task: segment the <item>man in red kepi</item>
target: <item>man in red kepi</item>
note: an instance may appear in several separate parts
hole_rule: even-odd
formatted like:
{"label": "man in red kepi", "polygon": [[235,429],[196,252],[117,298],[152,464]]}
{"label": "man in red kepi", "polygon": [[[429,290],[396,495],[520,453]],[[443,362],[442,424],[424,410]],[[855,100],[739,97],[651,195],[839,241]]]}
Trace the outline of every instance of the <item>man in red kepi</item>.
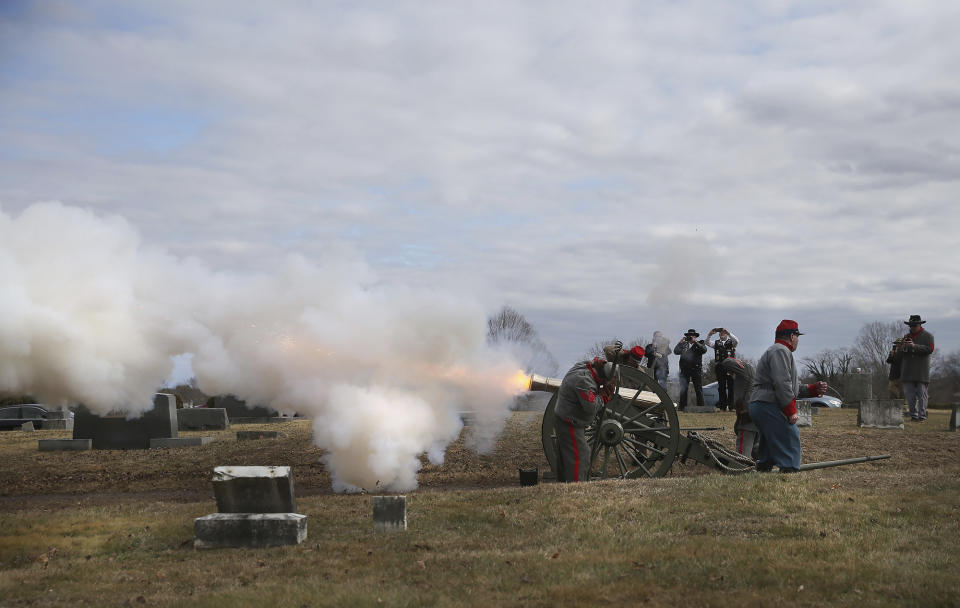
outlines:
{"label": "man in red kepi", "polygon": [[823,395],[828,388],[826,382],[800,385],[793,355],[797,347],[801,333],[796,322],[792,320],[782,320],[776,329],[775,343],[767,349],[758,362],[755,373],[749,413],[760,434],[760,443],[756,467],[758,471],[770,471],[775,464],[781,472],[798,472],[801,461],[801,447],[799,434],[796,424],[798,420],[796,398]]}
{"label": "man in red kepi", "polygon": [[557,481],[563,482],[589,481],[591,465],[591,451],[584,434],[585,427],[592,423],[598,412],[611,397],[615,375],[615,365],[600,358],[596,358],[591,361],[585,361],[575,364],[563,378],[557,396],[557,402],[554,413],[556,418],[554,426],[557,435],[558,459]]}

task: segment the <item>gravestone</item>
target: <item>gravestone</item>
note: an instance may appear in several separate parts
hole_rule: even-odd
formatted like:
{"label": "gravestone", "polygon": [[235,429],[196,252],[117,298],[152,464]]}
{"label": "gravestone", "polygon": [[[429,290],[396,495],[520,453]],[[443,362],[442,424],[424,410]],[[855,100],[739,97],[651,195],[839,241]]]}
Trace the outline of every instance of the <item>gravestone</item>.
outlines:
{"label": "gravestone", "polygon": [[277,431],[254,431],[236,431],[237,441],[246,440],[276,439],[282,435]]}
{"label": "gravestone", "polygon": [[152,409],[142,414],[139,418],[127,419],[126,414],[111,414],[101,417],[82,405],[78,406],[75,414],[73,434],[73,439],[92,439],[93,449],[150,449],[150,439],[161,438],[178,438],[178,431],[176,403],[173,395],[158,393],[154,395],[154,405]]}
{"label": "gravestone", "polygon": [[846,408],[853,407],[859,407],[861,402],[873,399],[872,391],[873,373],[849,373],[843,375],[839,378],[840,392],[843,396],[843,402],[842,407]]}
{"label": "gravestone", "polygon": [[291,513],[297,510],[290,467],[286,466],[221,466],[215,468],[212,483],[219,513]]}
{"label": "gravestone", "polygon": [[796,403],[798,416],[797,427],[811,427],[813,422],[812,419],[812,412],[814,408],[809,400],[803,399],[797,399]]}
{"label": "gravestone", "polygon": [[888,429],[903,429],[902,401],[898,399],[872,399],[862,401],[858,413],[858,426],[862,427]]}
{"label": "gravestone", "polygon": [[27,421],[21,425],[21,430],[27,432],[33,432],[36,430],[32,421]]}
{"label": "gravestone", "polygon": [[296,513],[215,513],[195,519],[195,535],[194,548],[199,549],[230,548],[253,548],[301,544],[307,537],[307,516]]}
{"label": "gravestone", "polygon": [[250,405],[244,401],[232,395],[213,396],[208,402],[209,408],[218,409],[224,409],[230,422],[239,423],[260,423],[282,421],[287,419],[279,417],[276,411],[266,406]]}
{"label": "gravestone", "polygon": [[282,466],[224,466],[214,468],[213,486],[219,512],[195,519],[195,548],[201,549],[235,547],[263,547],[301,544],[307,537],[307,516],[297,513],[290,467]]}
{"label": "gravestone", "polygon": [[178,430],[182,431],[189,430],[227,430],[230,425],[226,408],[185,408],[177,410]]}
{"label": "gravestone", "polygon": [[960,426],[960,405],[953,405],[949,420],[949,430],[953,431],[957,431]]}
{"label": "gravestone", "polygon": [[179,437],[175,438],[154,438],[150,439],[150,449],[163,448],[173,448],[196,447],[202,446],[212,442],[214,437]]}
{"label": "gravestone", "polygon": [[49,410],[42,424],[42,428],[46,430],[54,429],[57,430],[72,430],[74,427],[74,420],[69,411],[65,410]]}
{"label": "gravestone", "polygon": [[83,451],[92,449],[92,439],[41,439],[38,443],[38,451]]}
{"label": "gravestone", "polygon": [[402,531],[407,529],[405,496],[373,496],[373,511],[374,529],[377,531]]}

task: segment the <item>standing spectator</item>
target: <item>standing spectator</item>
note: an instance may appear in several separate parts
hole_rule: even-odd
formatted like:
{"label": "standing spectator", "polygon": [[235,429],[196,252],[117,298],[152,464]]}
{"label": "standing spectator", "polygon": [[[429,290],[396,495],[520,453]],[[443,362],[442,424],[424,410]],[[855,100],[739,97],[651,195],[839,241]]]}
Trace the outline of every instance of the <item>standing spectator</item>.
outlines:
{"label": "standing spectator", "polygon": [[903,338],[897,338],[894,342],[886,361],[890,366],[888,377],[888,388],[889,398],[903,400],[904,396],[901,378],[901,365],[903,356],[899,349],[900,344],[903,342]]}
{"label": "standing spectator", "polygon": [[678,408],[681,412],[686,410],[689,382],[693,383],[698,407],[704,407],[702,388],[702,356],[708,350],[703,340],[695,340],[700,334],[693,329],[689,329],[684,335],[684,339],[679,342],[674,349],[674,354],[681,356],[679,364],[680,394]]}
{"label": "standing spectator", "polygon": [[775,464],[783,472],[798,472],[802,455],[799,433],[796,426],[798,418],[796,404],[796,397],[820,396],[827,391],[827,382],[821,382],[800,386],[793,355],[797,347],[800,334],[797,323],[792,320],[783,320],[776,328],[774,344],[767,349],[758,362],[755,373],[749,413],[760,434],[760,442],[756,467],[758,471],[770,471]]}
{"label": "standing spectator", "polygon": [[669,339],[663,335],[661,331],[655,331],[653,335],[652,342],[645,347],[647,363],[647,367],[652,369],[657,383],[666,390],[669,370],[668,356],[670,352]]}
{"label": "standing spectator", "polygon": [[[713,328],[708,334],[706,342],[707,346],[715,350],[715,360],[714,367],[718,385],[719,400],[718,409],[722,411],[733,409],[733,399],[734,387],[733,376],[718,364],[729,358],[736,358],[737,337],[725,328]],[[711,336],[716,333],[720,334],[716,340],[711,340]]]}
{"label": "standing spectator", "polygon": [[904,393],[909,409],[911,420],[921,422],[927,420],[928,387],[930,375],[930,357],[934,350],[934,336],[921,326],[926,322],[918,315],[912,315],[904,323],[908,325],[910,331],[904,336],[898,350],[903,356],[901,362],[901,379]]}
{"label": "standing spectator", "polygon": [[585,361],[575,364],[564,377],[558,390],[557,401],[554,413],[557,438],[557,480],[561,482],[589,481],[591,466],[591,451],[584,434],[585,427],[592,423],[601,407],[610,399],[614,381],[614,364],[598,357],[590,361]]}

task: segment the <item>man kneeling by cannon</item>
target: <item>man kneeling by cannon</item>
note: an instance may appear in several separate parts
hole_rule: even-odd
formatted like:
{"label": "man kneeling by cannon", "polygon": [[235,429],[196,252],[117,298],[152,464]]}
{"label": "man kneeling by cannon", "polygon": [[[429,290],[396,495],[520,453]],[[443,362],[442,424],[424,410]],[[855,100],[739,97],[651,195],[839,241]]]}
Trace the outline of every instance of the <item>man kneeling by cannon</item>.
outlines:
{"label": "man kneeling by cannon", "polygon": [[563,482],[589,481],[591,466],[591,448],[585,439],[585,428],[594,421],[600,408],[610,401],[615,383],[614,364],[600,358],[596,358],[591,361],[583,361],[573,366],[564,377],[558,390],[557,401],[554,413],[558,452],[557,465],[558,463],[557,480]]}

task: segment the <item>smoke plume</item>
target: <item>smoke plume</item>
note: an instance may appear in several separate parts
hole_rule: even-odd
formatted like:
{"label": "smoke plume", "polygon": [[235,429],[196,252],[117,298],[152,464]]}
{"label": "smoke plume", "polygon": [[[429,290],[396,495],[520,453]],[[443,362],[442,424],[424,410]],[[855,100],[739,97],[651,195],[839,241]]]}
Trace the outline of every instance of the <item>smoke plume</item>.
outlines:
{"label": "smoke plume", "polygon": [[135,415],[152,407],[152,395],[171,371],[171,356],[189,352],[200,389],[209,394],[233,394],[247,401],[314,418],[314,442],[326,451],[325,461],[338,491],[380,488],[399,491],[415,488],[420,455],[426,453],[432,462],[442,462],[444,449],[461,432],[460,411],[474,411],[478,438],[489,440],[502,426],[511,397],[519,390],[516,359],[486,343],[486,311],[478,302],[433,290],[427,293],[381,283],[370,269],[355,261],[318,264],[290,255],[271,274],[241,275],[218,272],[143,243],[139,233],[120,217],[99,217],[87,211],[54,203],[35,204],[15,218],[0,212],[0,364],[0,393],[31,394],[53,405],[83,403],[99,414],[120,409]]}

